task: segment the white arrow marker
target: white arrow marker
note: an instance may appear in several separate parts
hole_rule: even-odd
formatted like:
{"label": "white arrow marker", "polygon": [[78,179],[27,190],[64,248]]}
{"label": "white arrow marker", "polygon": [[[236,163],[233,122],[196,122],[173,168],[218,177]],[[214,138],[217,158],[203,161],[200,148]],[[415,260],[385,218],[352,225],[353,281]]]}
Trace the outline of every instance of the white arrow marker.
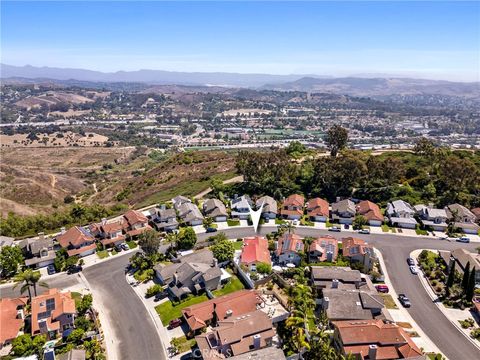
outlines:
{"label": "white arrow marker", "polygon": [[255,232],[257,232],[258,227],[264,204],[264,201],[263,201],[259,209],[255,211],[253,211],[249,204],[249,209],[250,215],[254,229]]}

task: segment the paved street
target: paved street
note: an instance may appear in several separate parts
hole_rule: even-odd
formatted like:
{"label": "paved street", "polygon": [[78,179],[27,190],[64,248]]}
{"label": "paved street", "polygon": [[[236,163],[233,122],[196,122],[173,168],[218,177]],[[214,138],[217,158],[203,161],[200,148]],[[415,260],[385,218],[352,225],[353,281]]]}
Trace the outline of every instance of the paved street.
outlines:
{"label": "paved street", "polygon": [[[474,360],[480,358],[480,353],[477,348],[466,339],[433,303],[417,277],[411,274],[407,265],[406,260],[412,250],[423,248],[451,250],[462,247],[474,252],[478,244],[463,244],[435,239],[394,235],[374,234],[366,235],[347,233],[336,233],[325,230],[301,227],[296,229],[295,233],[301,236],[316,236],[328,234],[338,238],[353,236],[364,239],[381,251],[391,280],[397,293],[407,293],[412,303],[412,307],[408,310],[412,317],[427,335],[450,360]],[[254,235],[252,228],[243,228],[241,229],[232,229],[224,231],[229,238],[237,238]],[[263,234],[276,230],[275,227],[264,227],[259,230]],[[208,238],[210,234],[202,234],[197,236],[201,240]]]}
{"label": "paved street", "polygon": [[90,285],[95,297],[100,297],[99,301],[103,304],[103,309],[106,313],[108,320],[118,342],[116,352],[119,359],[155,359],[164,360],[162,345],[152,319],[141,301],[126,280],[124,270],[130,256],[123,256],[115,255],[119,257],[84,269],[83,273]]}

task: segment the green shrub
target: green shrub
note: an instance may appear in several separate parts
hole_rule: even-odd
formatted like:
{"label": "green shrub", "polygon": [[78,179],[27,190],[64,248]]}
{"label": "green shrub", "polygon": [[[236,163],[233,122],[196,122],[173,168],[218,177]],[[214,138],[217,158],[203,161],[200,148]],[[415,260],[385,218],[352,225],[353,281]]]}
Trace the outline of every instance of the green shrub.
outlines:
{"label": "green shrub", "polygon": [[146,297],[149,298],[153,296],[154,296],[162,291],[162,286],[158,284],[155,284],[147,289],[146,293]]}

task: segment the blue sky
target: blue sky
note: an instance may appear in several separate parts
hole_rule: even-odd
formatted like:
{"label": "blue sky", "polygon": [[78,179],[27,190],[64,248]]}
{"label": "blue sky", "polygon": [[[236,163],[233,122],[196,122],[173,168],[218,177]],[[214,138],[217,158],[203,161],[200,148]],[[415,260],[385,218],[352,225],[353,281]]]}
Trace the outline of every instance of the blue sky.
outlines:
{"label": "blue sky", "polygon": [[207,2],[15,2],[1,1],[1,61],[6,64],[84,68],[105,71],[152,69],[183,71],[216,71],[291,74],[349,75],[354,74],[391,74],[453,80],[480,81],[480,2]]}

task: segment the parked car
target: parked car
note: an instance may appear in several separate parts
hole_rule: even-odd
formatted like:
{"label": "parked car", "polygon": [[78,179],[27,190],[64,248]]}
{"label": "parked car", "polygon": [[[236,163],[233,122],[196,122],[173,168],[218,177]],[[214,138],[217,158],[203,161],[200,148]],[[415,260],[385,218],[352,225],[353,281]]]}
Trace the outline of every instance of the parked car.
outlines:
{"label": "parked car", "polygon": [[122,244],[116,244],[118,245],[114,245],[116,246],[114,247],[117,252],[121,252],[123,249],[121,245]]}
{"label": "parked car", "polygon": [[77,273],[83,270],[83,267],[80,265],[75,265],[77,266],[72,266],[67,270],[67,274],[72,274]]}
{"label": "parked car", "polygon": [[122,249],[126,251],[130,249],[129,245],[127,243],[123,243],[120,245]]}
{"label": "parked car", "polygon": [[332,227],[331,228],[330,226],[329,231],[337,232],[341,232],[341,228],[337,227],[338,226],[334,226]]}
{"label": "parked car", "polygon": [[413,265],[409,267],[411,272],[413,275],[417,275],[418,273],[416,266]]}
{"label": "parked car", "polygon": [[51,264],[47,266],[47,271],[48,275],[52,275],[56,273],[56,272],[55,268],[53,264]]}
{"label": "parked car", "polygon": [[168,296],[167,292],[166,291],[162,291],[162,292],[156,294],[154,298],[155,303],[156,302],[161,300]]}
{"label": "parked car", "polygon": [[456,239],[457,242],[468,243],[470,242],[470,238],[466,237],[461,237]]}
{"label": "parked car", "polygon": [[362,229],[358,231],[360,234],[370,234],[370,230],[368,229]]}
{"label": "parked car", "polygon": [[414,259],[410,257],[408,259],[407,257],[407,262],[409,266],[411,266],[415,265]]}
{"label": "parked car", "polygon": [[217,232],[217,228],[209,227],[206,229],[207,234],[208,233],[210,233]]}
{"label": "parked car", "polygon": [[389,289],[387,285],[383,284],[379,285],[376,285],[375,287],[378,292],[383,293],[388,293],[389,291]]}
{"label": "parked car", "polygon": [[181,325],[182,324],[182,320],[178,318],[176,319],[174,319],[169,322],[169,324],[168,328],[171,329],[175,328]]}
{"label": "parked car", "polygon": [[348,224],[344,224],[344,228],[347,229],[351,228],[350,227],[350,225]]}
{"label": "parked car", "polygon": [[411,303],[408,297],[404,294],[399,294],[398,299],[402,305],[403,306],[407,308],[411,307]]}

